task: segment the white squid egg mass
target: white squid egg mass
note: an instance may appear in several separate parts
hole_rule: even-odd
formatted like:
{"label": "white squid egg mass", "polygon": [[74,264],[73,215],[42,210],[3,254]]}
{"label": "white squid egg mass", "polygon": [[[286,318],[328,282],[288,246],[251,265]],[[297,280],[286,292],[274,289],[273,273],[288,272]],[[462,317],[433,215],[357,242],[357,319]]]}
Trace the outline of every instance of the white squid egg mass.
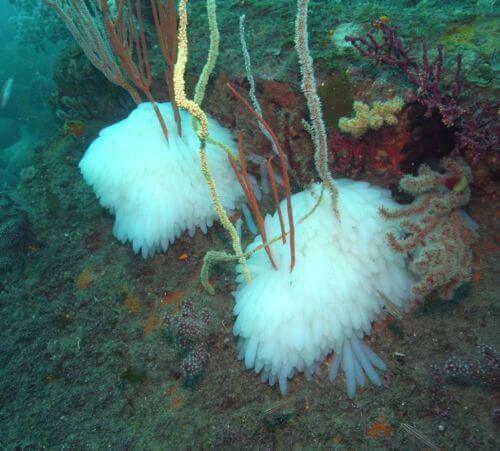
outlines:
{"label": "white squid egg mass", "polygon": [[[171,243],[186,230],[192,236],[198,226],[204,233],[217,217],[212,204],[207,185],[201,170],[199,156],[200,141],[193,127],[192,116],[183,110],[179,111],[182,128],[182,136],[178,135],[172,106],[169,102],[158,105],[168,130],[168,142],[164,135],[151,103],[145,102],[132,111],[127,118],[103,129],[87,150],[79,165],[84,179],[93,189],[101,205],[115,215],[114,236],[124,243],[130,240],[135,253],[141,252],[144,257],[152,256],[159,250],[166,251]],[[232,211],[243,197],[243,192],[228,162],[226,151],[210,142],[206,146],[208,162],[222,206]],[[229,131],[209,117],[209,136],[236,153],[236,145]]]}
{"label": "white squid egg mass", "polygon": [[[317,184],[292,196],[293,215],[295,224],[295,246],[296,260],[294,268],[290,271],[290,244],[277,239],[269,246],[278,269],[273,268],[263,248],[258,250],[247,259],[252,281],[245,282],[241,273],[237,277],[238,286],[234,294],[236,319],[233,333],[238,336],[239,355],[247,367],[261,374],[261,379],[273,386],[277,381],[282,394],[287,392],[287,380],[302,371],[309,380],[332,351],[335,355],[329,369],[329,377],[332,382],[341,368],[344,372],[348,396],[353,397],[358,386],[364,386],[367,377],[373,384],[381,384],[376,369],[385,370],[384,362],[363,342],[363,336],[370,334],[372,322],[382,319],[385,314],[384,297],[404,311],[414,299],[410,290],[415,278],[407,269],[405,258],[393,252],[386,242],[386,233],[395,227],[379,215],[379,207],[395,208],[397,204],[391,200],[389,192],[366,183],[343,179],[337,181],[339,218],[334,214],[330,194],[325,189],[320,200],[321,185]],[[276,213],[265,218],[265,228],[269,240],[281,236],[279,219]],[[248,247],[248,252],[263,243],[260,234]],[[282,201],[281,208],[286,219],[286,202]],[[288,232],[288,221],[284,227]]]}

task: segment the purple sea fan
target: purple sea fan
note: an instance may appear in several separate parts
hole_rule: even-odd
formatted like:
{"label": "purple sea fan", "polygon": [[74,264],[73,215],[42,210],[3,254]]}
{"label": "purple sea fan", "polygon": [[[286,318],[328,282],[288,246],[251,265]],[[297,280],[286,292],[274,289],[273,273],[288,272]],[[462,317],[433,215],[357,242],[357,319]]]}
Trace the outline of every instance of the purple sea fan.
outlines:
{"label": "purple sea fan", "polygon": [[478,103],[468,108],[463,107],[460,96],[462,92],[462,83],[461,79],[462,61],[460,54],[456,56],[456,64],[451,83],[446,83],[444,79],[443,62],[443,45],[437,46],[437,56],[434,62],[429,61],[426,44],[422,45],[422,54],[420,62],[412,55],[409,47],[405,46],[398,34],[398,27],[377,21],[376,28],[381,34],[381,38],[377,39],[375,34],[369,33],[365,36],[356,37],[350,36],[344,38],[357,49],[360,54],[378,64],[383,64],[398,68],[417,89],[416,93],[409,97],[408,101],[420,103],[425,109],[425,116],[430,117],[434,112],[438,112],[444,125],[453,129],[456,142],[451,154],[465,156],[472,165],[476,164],[488,154],[497,151],[500,128],[498,121],[498,109],[500,104],[496,102],[492,104]]}
{"label": "purple sea fan", "polygon": [[461,55],[456,56],[456,66],[453,80],[449,86],[444,86],[443,77],[443,45],[438,45],[437,50],[437,57],[433,64],[429,59],[426,45],[422,45],[422,55],[420,63],[410,53],[410,48],[405,46],[398,35],[398,27],[381,22],[377,27],[382,34],[382,39],[378,42],[370,32],[366,37],[345,37],[346,41],[351,43],[363,56],[372,60],[377,64],[384,64],[396,67],[403,71],[410,82],[417,87],[417,93],[408,100],[418,102],[426,108],[426,117],[430,117],[434,110],[438,110],[443,119],[443,123],[448,126],[454,125],[455,121],[462,116],[463,111],[457,102],[461,92]]}

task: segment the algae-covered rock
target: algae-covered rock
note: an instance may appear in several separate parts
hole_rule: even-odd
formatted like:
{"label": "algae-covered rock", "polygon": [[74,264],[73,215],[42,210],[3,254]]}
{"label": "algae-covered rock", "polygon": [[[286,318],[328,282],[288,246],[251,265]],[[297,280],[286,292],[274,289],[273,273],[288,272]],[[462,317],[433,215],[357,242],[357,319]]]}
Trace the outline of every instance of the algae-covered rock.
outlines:
{"label": "algae-covered rock", "polygon": [[134,106],[127,92],[109,82],[88,60],[78,47],[70,47],[61,52],[54,65],[54,79],[57,89],[55,101],[58,117],[62,120],[74,119],[87,120],[96,119],[110,121],[119,119]]}
{"label": "algae-covered rock", "polygon": [[120,374],[120,379],[124,380],[128,382],[136,384],[145,382],[147,379],[147,374],[145,370],[139,367],[135,366],[130,366],[124,371]]}
{"label": "algae-covered rock", "polygon": [[15,119],[8,117],[0,117],[0,148],[5,148],[13,144],[21,138],[21,132],[19,124]]}
{"label": "algae-covered rock", "polygon": [[19,202],[3,191],[0,195],[0,273],[9,271],[15,268],[19,270],[22,265],[24,252],[23,251],[27,243],[30,229],[30,224],[27,211],[21,206]]}

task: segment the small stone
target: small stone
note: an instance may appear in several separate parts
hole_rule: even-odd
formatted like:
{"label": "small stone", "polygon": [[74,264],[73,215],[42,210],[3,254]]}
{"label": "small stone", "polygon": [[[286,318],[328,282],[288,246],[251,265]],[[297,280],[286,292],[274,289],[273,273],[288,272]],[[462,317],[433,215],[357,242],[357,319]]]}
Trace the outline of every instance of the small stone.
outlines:
{"label": "small stone", "polygon": [[443,424],[439,424],[438,427],[438,431],[443,432],[444,432],[446,428],[445,427]]}
{"label": "small stone", "polygon": [[29,182],[33,180],[35,178],[36,174],[36,168],[33,166],[29,166],[21,170],[20,174],[21,180],[25,182]]}
{"label": "small stone", "polygon": [[406,358],[405,354],[398,352],[394,352],[393,355],[393,357],[398,363],[403,364],[405,363],[405,358]]}

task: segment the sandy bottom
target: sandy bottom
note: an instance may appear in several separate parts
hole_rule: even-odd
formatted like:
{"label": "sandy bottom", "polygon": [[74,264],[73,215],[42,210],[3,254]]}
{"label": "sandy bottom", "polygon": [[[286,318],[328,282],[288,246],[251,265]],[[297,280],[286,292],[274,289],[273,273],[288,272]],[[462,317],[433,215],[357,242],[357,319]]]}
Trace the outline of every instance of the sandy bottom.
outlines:
{"label": "sandy bottom", "polygon": [[[188,448],[331,449],[491,449],[498,448],[498,412],[494,424],[492,413],[500,407],[499,386],[442,379],[431,369],[435,364],[439,369],[450,356],[473,358],[478,344],[495,344],[498,350],[498,237],[494,234],[499,219],[488,196],[474,199],[469,213],[482,227],[481,242],[476,246],[473,282],[462,288],[453,301],[430,300],[400,320],[388,321],[376,327],[369,344],[387,364],[382,387],[368,386],[351,401],[347,398],[343,378],[330,385],[326,372],[309,383],[301,375],[289,382],[287,397],[282,398],[276,388],[269,388],[237,361],[232,329],[232,292],[235,278],[230,265],[221,265],[213,275],[218,293],[213,297],[204,294],[198,280],[201,259],[207,250],[228,248],[223,231],[215,226],[206,236],[198,232],[192,240],[185,235],[165,254],[146,261],[133,254],[129,246],[120,245],[112,237],[112,218],[99,207],[91,191],[86,187],[76,169],[83,147],[67,138],[54,141],[50,147],[36,153],[34,165],[16,192],[28,204],[33,225],[25,256],[13,272],[0,276],[0,443],[1,449],[184,449]],[[167,333],[166,320],[180,310],[182,300],[197,293],[195,307],[210,309],[214,327],[207,337],[209,360],[198,379],[187,384],[182,376],[181,363],[183,355],[178,343]],[[406,424],[417,429],[412,433]]]}

